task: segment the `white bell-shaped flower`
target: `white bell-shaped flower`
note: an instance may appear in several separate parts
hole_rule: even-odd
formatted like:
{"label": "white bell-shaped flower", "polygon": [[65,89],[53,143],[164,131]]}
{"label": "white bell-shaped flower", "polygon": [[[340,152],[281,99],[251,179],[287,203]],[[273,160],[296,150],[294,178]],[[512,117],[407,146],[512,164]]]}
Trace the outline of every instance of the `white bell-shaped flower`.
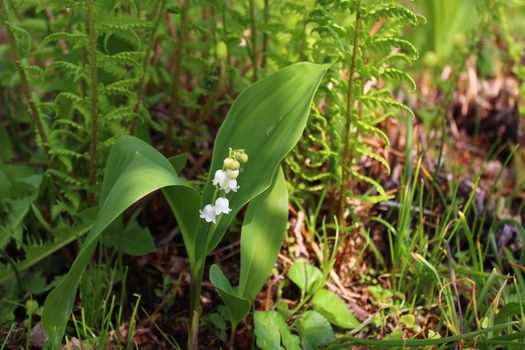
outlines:
{"label": "white bell-shaped flower", "polygon": [[237,192],[237,191],[239,188],[239,186],[237,184],[237,180],[233,179],[230,179],[228,182],[227,187],[228,188],[224,189],[226,193],[229,193],[230,191]]}
{"label": "white bell-shaped flower", "polygon": [[203,209],[199,211],[200,215],[200,218],[202,218],[207,222],[211,222],[216,223],[216,212],[215,207],[210,204],[207,204]]}
{"label": "white bell-shaped flower", "polygon": [[215,205],[214,207],[216,216],[217,215],[223,214],[221,213],[227,214],[231,212],[231,210],[229,207],[229,202],[227,198],[221,197],[215,201]]}
{"label": "white bell-shaped flower", "polygon": [[220,187],[222,189],[224,189],[228,187],[228,177],[226,171],[222,170],[217,170],[215,173],[213,181],[213,185]]}

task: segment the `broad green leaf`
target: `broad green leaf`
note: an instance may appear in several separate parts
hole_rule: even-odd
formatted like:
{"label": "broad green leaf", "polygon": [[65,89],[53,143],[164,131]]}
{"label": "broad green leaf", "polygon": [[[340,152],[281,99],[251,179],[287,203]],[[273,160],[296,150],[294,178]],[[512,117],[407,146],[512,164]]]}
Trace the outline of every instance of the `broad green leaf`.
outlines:
{"label": "broad green leaf", "polygon": [[324,285],[324,277],[322,273],[318,268],[307,263],[303,261],[300,261],[293,264],[290,268],[288,272],[288,276],[290,280],[294,283],[301,289],[303,293],[309,293],[313,291],[320,286]]}
{"label": "broad green leaf", "polygon": [[281,167],[277,173],[271,188],[251,201],[248,207],[241,232],[241,255],[240,276],[238,294],[250,300],[254,299],[270,274],[278,255],[285,233],[288,217],[288,195],[285,178]]}
{"label": "broad green leaf", "polygon": [[257,340],[257,346],[263,350],[284,349],[281,345],[281,338],[278,324],[279,320],[284,321],[279,313],[275,311],[266,311],[268,312],[256,311],[254,317],[254,323],[255,333]]}
{"label": "broad green leaf", "polygon": [[189,153],[183,153],[171,157],[169,158],[168,159],[171,164],[176,172],[179,173],[185,168],[188,158]]}
{"label": "broad green leaf", "polygon": [[330,323],[339,327],[348,329],[355,328],[361,323],[352,315],[345,302],[336,294],[326,289],[323,289],[316,293],[312,301],[315,310],[325,317]]}
{"label": "broad green leaf", "polygon": [[281,342],[286,350],[300,350],[300,340],[298,336],[292,334],[282,315],[276,311],[265,311],[267,312],[257,311],[254,316],[254,322],[255,334],[257,338],[257,346],[264,350],[283,349]]}
{"label": "broad green leaf", "polygon": [[220,268],[215,264],[210,267],[210,280],[218,292],[225,304],[229,314],[231,323],[235,326],[247,316],[250,310],[251,301],[237,295],[235,290],[232,288],[230,283]]}
{"label": "broad green leaf", "polygon": [[335,336],[329,322],[320,314],[315,311],[306,311],[298,321],[298,328],[301,339],[302,346],[304,350],[314,350],[323,344],[327,344],[335,339]]}
{"label": "broad green leaf", "polygon": [[[224,217],[217,224],[207,247],[203,247],[203,239],[198,248],[206,254],[220,242],[227,228],[239,210],[253,198],[261,193],[270,186],[274,174],[281,160],[286,156],[299,140],[305,127],[314,95],[328,66],[309,63],[298,63],[285,68],[253,84],[241,93],[232,106],[217,135],[208,182],[204,190],[202,206],[211,203],[215,189],[211,182],[216,170],[221,169],[229,148],[244,149],[250,157],[238,179],[239,191],[232,196],[230,202],[232,214]],[[203,224],[198,237],[205,237],[207,227]]]}
{"label": "broad green leaf", "polygon": [[[135,137],[125,136],[118,141],[112,148],[108,160],[100,198],[101,203],[99,214],[76,259],[68,273],[52,292],[48,296],[45,302],[42,317],[42,327],[50,339],[52,344],[59,344],[64,333],[65,327],[72,309],[81,275],[89,262],[94,251],[99,237],[106,227],[110,224],[126,209],[141,198],[152,192],[161,188],[171,187],[173,196],[180,192],[178,196],[180,200],[174,211],[185,241],[192,241],[198,225],[198,212],[200,200],[198,193],[184,180],[177,176],[168,160],[152,147]],[[181,213],[193,215],[180,216]],[[173,209],[174,203],[173,199],[171,203]]]}

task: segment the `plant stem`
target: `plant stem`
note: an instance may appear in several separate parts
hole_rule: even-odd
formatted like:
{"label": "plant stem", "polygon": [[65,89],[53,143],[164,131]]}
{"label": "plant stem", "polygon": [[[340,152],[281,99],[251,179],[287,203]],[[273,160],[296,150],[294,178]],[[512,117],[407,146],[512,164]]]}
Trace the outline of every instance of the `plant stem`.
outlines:
{"label": "plant stem", "polygon": [[230,350],[234,350],[235,349],[234,345],[234,341],[236,333],[236,330],[237,324],[233,324],[232,322],[231,329],[229,342],[229,346],[228,344]]}
{"label": "plant stem", "polygon": [[205,258],[203,259],[199,259],[194,269],[192,267],[190,290],[190,329],[188,339],[188,349],[194,350],[198,350],[199,317],[200,296],[201,292],[202,283],[204,268]]}
{"label": "plant stem", "polygon": [[[152,21],[154,21],[154,25],[149,34],[147,40],[148,46],[146,50],[142,66],[142,74],[136,88],[136,101],[133,110],[134,114],[138,114],[141,106],[142,102],[146,72],[150,58],[152,52],[155,44],[155,34],[157,30],[165,8],[166,0],[159,0],[155,9],[153,13]],[[132,135],[136,134],[138,123],[138,118],[134,116],[131,127],[130,132]]]}
{"label": "plant stem", "polygon": [[0,18],[5,25],[8,36],[8,40],[16,67],[19,74],[22,91],[26,100],[26,102],[29,107],[31,116],[36,127],[44,149],[48,164],[49,166],[51,162],[51,157],[49,147],[49,141],[45,130],[44,125],[37,108],[32,98],[26,74],[21,62],[17,46],[16,38],[11,26],[10,25],[4,0],[0,0]]}
{"label": "plant stem", "polygon": [[250,9],[251,31],[250,35],[251,39],[251,56],[253,72],[253,82],[257,81],[258,77],[258,66],[257,43],[257,38],[256,15],[256,11],[255,0],[250,0],[249,5]]}
{"label": "plant stem", "polygon": [[[269,41],[269,36],[267,31],[266,30],[263,34],[262,54],[262,59],[261,66],[262,68],[266,67],[267,59],[267,53]],[[269,5],[270,0],[264,0],[264,8],[263,17],[265,26],[267,26],[269,21],[270,3]]]}
{"label": "plant stem", "polygon": [[181,19],[180,30],[175,55],[175,65],[173,75],[171,97],[171,102],[169,110],[168,121],[166,136],[165,146],[168,153],[170,152],[172,148],[174,128],[176,113],[179,102],[179,96],[180,98],[179,89],[180,78],[182,71],[182,60],[188,33],[188,16],[190,4],[190,0],[183,0],[180,18]]}
{"label": "plant stem", "polygon": [[[228,77],[228,84],[229,84],[228,88],[229,88],[233,87],[234,83],[232,74],[230,74],[230,68],[232,65],[231,53],[230,48],[231,47],[227,46],[227,56],[226,60],[225,71]],[[228,33],[227,27],[226,12],[226,6],[223,6],[221,9],[222,22],[223,26],[223,36],[226,37]],[[227,88],[224,89],[227,90]]]}
{"label": "plant stem", "polygon": [[[97,165],[97,152],[98,130],[98,118],[97,101],[98,93],[97,89],[98,81],[97,73],[96,50],[97,39],[94,18],[94,0],[87,0],[88,18],[89,50],[90,82],[90,100],[91,122],[91,133],[90,156],[89,182],[90,186],[96,185]],[[89,200],[90,204],[93,204],[93,196],[90,191]]]}
{"label": "plant stem", "polygon": [[353,91],[355,67],[356,63],[356,58],[358,50],[358,40],[361,24],[361,15],[360,10],[361,0],[356,0],[355,29],[353,41],[352,55],[350,64],[348,82],[345,128],[344,130],[345,134],[342,167],[342,174],[341,185],[339,193],[337,212],[338,221],[341,226],[346,226],[345,212],[346,208],[346,189],[348,188],[349,178],[349,166],[351,154],[350,149],[350,132],[354,101]]}

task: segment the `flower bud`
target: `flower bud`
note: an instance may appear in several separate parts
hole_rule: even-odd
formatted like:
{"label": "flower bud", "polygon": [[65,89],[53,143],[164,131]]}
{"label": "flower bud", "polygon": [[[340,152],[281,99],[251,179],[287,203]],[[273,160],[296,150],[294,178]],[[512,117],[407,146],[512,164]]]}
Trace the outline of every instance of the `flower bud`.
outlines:
{"label": "flower bud", "polygon": [[236,160],[237,158],[240,162],[245,163],[248,161],[248,155],[243,151],[239,151],[236,155]]}
{"label": "flower bud", "polygon": [[225,59],[227,56],[228,52],[228,48],[225,42],[221,41],[217,43],[216,48],[217,57],[220,59]]}
{"label": "flower bud", "polygon": [[240,163],[236,160],[232,158],[229,157],[225,159],[223,165],[224,163],[224,168],[228,170],[238,170],[240,167]]}

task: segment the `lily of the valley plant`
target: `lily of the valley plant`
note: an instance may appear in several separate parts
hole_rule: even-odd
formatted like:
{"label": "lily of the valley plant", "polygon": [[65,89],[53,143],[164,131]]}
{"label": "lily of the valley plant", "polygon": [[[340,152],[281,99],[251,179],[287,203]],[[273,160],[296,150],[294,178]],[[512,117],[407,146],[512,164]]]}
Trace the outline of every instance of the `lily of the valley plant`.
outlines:
{"label": "lily of the valley plant", "polygon": [[[189,260],[192,280],[190,288],[190,330],[188,338],[190,348],[197,349],[201,290],[207,257],[221,241],[234,218],[244,206],[248,205],[241,232],[241,266],[238,286],[233,288],[218,266],[210,268],[210,279],[226,305],[233,328],[250,312],[252,302],[270,274],[284,236],[288,213],[288,199],[285,178],[278,165],[296,144],[305,128],[313,97],[328,66],[308,63],[299,63],[283,69],[251,85],[235,100],[217,135],[211,163],[209,178],[201,192],[177,174],[183,169],[175,169],[170,161],[148,144],[135,137],[125,136],[113,146],[108,159],[104,178],[99,196],[98,215],[69,272],[48,296],[43,309],[42,325],[54,349],[60,347],[73,306],[82,273],[90,262],[101,234],[123,212],[141,198],[160,188],[170,206],[180,228]],[[256,253],[265,250],[265,256]]]}

